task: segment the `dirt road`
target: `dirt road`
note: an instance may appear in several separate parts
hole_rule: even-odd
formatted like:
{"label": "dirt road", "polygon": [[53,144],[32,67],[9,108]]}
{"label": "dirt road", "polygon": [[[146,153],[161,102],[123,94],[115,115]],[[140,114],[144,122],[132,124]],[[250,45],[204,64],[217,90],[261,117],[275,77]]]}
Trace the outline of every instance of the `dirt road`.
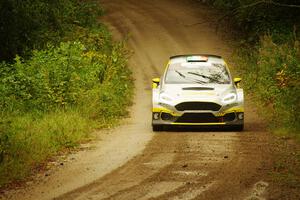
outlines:
{"label": "dirt road", "polygon": [[214,27],[210,23],[192,24],[208,21],[214,15],[205,7],[200,5],[198,1],[186,0],[101,0],[108,14],[103,19],[109,26],[117,38],[122,38],[129,36],[128,47],[135,51],[129,63],[136,79],[136,94],[135,103],[131,110],[131,118],[124,121],[123,125],[113,130],[94,145],[92,149],[83,151],[75,155],[73,161],[69,162],[39,183],[6,196],[9,199],[121,199],[127,200],[140,199],[173,199],[265,199],[268,195],[268,183],[264,181],[265,167],[268,163],[268,152],[264,149],[268,142],[268,137],[263,128],[253,109],[247,103],[246,110],[245,132],[241,133],[231,132],[163,132],[154,134],[151,130],[151,79],[161,75],[169,55],[192,53],[206,53],[219,54],[229,59],[232,50],[224,39],[221,34],[217,34]]}

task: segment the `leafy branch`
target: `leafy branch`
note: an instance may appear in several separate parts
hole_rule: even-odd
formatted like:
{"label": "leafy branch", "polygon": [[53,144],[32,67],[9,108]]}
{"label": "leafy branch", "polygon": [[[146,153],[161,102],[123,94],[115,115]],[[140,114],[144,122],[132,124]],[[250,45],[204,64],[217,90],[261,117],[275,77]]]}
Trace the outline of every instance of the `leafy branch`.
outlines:
{"label": "leafy branch", "polygon": [[291,4],[287,4],[281,3],[271,0],[261,0],[252,3],[240,6],[233,9],[231,11],[224,15],[220,17],[216,20],[212,21],[204,21],[191,24],[184,25],[188,27],[191,26],[199,25],[211,22],[220,22],[229,17],[235,16],[236,15],[242,10],[244,10],[250,8],[255,7],[262,4],[271,5],[282,7],[296,8],[300,8],[300,5]]}

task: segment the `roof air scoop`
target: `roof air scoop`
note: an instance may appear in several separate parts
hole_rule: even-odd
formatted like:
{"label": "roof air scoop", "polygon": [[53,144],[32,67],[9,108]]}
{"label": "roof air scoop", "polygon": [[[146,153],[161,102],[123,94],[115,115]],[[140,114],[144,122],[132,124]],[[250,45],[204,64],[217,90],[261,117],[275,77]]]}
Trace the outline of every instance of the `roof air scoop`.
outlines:
{"label": "roof air scoop", "polygon": [[190,56],[187,56],[186,58],[187,62],[207,62],[208,61],[208,57],[207,56],[203,56],[199,55],[200,56],[194,55]]}

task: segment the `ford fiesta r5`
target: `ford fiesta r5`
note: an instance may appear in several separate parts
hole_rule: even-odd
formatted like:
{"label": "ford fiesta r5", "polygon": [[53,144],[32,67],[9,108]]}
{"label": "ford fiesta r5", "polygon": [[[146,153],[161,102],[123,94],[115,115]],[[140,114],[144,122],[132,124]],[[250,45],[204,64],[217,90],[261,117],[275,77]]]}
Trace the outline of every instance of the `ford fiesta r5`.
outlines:
{"label": "ford fiesta r5", "polygon": [[212,126],[225,127],[229,126],[237,130],[242,131],[244,126],[244,104],[243,89],[239,88],[240,78],[232,78],[226,63],[220,56],[210,55],[177,55],[170,58],[164,74],[161,78],[154,78],[152,81],[152,100],[153,104],[152,111],[152,126],[154,131],[160,131],[166,126]]}

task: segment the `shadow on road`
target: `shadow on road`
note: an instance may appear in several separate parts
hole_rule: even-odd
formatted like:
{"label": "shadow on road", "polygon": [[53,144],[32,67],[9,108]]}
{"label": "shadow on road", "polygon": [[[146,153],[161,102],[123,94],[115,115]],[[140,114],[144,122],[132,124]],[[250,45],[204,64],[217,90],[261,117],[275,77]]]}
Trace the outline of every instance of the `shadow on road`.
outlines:
{"label": "shadow on road", "polygon": [[162,131],[156,133],[174,133],[174,132],[178,133],[188,132],[197,133],[201,132],[202,133],[208,133],[212,132],[216,133],[233,132],[239,132],[243,133],[243,131],[238,130],[238,128],[233,127],[229,127],[211,126],[194,126],[190,127],[180,126],[165,126]]}

